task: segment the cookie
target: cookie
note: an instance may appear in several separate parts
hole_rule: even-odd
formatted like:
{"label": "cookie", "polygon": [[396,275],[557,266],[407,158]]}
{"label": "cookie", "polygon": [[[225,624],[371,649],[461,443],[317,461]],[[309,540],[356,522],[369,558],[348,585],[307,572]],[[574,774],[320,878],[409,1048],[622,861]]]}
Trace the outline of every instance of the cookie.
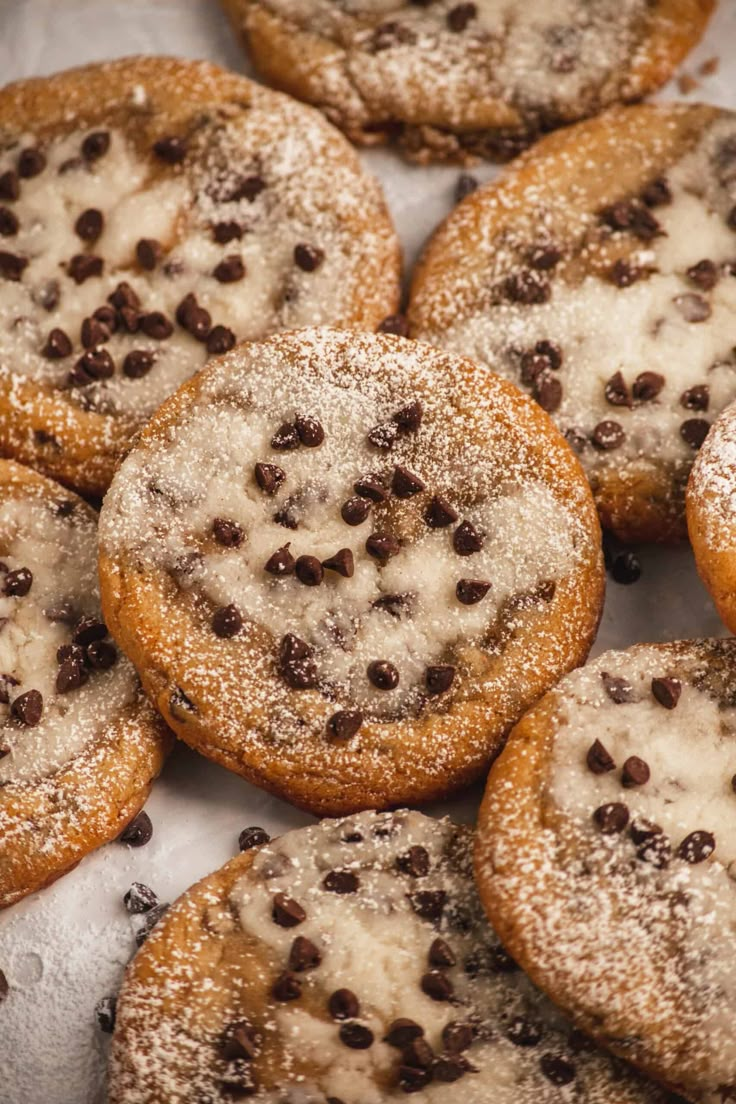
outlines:
{"label": "cookie", "polygon": [[131,663],[118,653],[101,619],[96,570],[96,514],[80,498],[18,463],[2,460],[0,464],[0,908],[11,904],[65,873],[90,851],[118,835],[141,808],[170,745],[170,736],[144,697]]}
{"label": "cookie", "polygon": [[483,774],[510,724],[564,672],[583,660],[595,634],[603,593],[598,524],[588,487],[576,460],[541,410],[509,384],[469,363],[395,336],[350,334],[318,328],[242,346],[211,365],[160,409],[118,471],[102,510],[100,564],[103,605],[112,633],[136,665],[152,700],[184,741],[253,782],[313,812],[334,814],[441,797]]}
{"label": "cookie", "polygon": [[289,832],[269,845],[244,853],[185,893],[156,927],[129,968],[118,1004],[110,1067],[110,1104],[175,1104],[248,1098],[308,1104],[379,1104],[387,1100],[462,1101],[471,1104],[549,1104],[572,1100],[607,1104],[664,1104],[670,1096],[591,1044],[533,987],[506,953],[484,918],[472,879],[471,830],[401,810],[393,814],[364,813],[350,820],[324,822]]}
{"label": "cookie", "polygon": [[736,488],[736,407],[730,406],[716,420],[705,441],[692,470],[687,489],[687,515],[689,534],[698,571],[712,597],[721,617],[732,632],[736,632],[736,537],[734,511],[734,492]]}
{"label": "cookie", "polygon": [[453,0],[394,3],[390,1],[341,4],[327,0],[221,0],[237,34],[241,36],[257,68],[269,83],[318,106],[358,144],[397,141],[413,159],[423,162],[438,160],[508,159],[542,132],[595,113],[618,101],[636,100],[664,83],[705,30],[715,0],[566,0],[565,4],[546,5],[534,0],[496,0],[492,4]]}
{"label": "cookie", "polygon": [[697,1104],[722,1104],[736,1098],[736,1037],[732,1029],[736,1000],[736,643],[731,640],[701,640],[654,645],[638,645],[622,652],[609,652],[566,678],[519,722],[492,771],[479,819],[476,870],[481,896],[492,923],[509,951],[549,996],[572,1015],[577,1026]]}
{"label": "cookie", "polygon": [[625,541],[672,541],[686,536],[684,492],[691,465],[714,416],[736,396],[736,370],[731,323],[736,299],[736,113],[703,106],[662,105],[621,108],[544,139],[496,182],[467,197],[435,233],[415,273],[409,315],[412,336],[484,361],[532,394],[554,419],[580,456],[592,485],[603,523]]}
{"label": "cookie", "polygon": [[27,463],[85,493],[99,495],[107,488],[117,460],[159,404],[213,355],[227,351],[238,340],[259,338],[275,330],[322,323],[371,329],[396,308],[400,262],[398,243],[378,184],[364,172],[351,146],[317,112],[207,63],[137,57],[9,85],[0,92],[0,453]]}

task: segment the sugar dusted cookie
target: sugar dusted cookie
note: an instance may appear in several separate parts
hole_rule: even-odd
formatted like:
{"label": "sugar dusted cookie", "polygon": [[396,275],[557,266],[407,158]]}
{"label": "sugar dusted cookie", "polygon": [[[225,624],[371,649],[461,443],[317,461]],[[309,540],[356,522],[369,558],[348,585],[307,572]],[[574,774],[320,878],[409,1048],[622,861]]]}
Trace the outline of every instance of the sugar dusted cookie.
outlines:
{"label": "sugar dusted cookie", "polygon": [[437,1101],[488,1104],[665,1104],[670,1096],[591,1044],[531,985],[502,948],[483,916],[471,875],[471,831],[412,812],[365,813],[347,821],[327,821],[290,832],[269,845],[241,855],[188,891],[159,923],[128,970],[118,1006],[110,1069],[110,1104],[178,1104],[250,1098],[274,1104],[382,1104],[411,1097],[420,1104]]}
{"label": "sugar dusted cookie", "polygon": [[708,107],[669,105],[622,108],[547,138],[516,163],[501,180],[468,196],[434,235],[415,274],[409,317],[412,336],[484,361],[528,391],[549,412],[577,451],[589,476],[603,523],[625,540],[671,540],[685,536],[684,492],[689,470],[713,418],[736,396],[736,372],[732,322],[736,299],[736,114]]}
{"label": "sugar dusted cookie", "polygon": [[482,775],[508,728],[539,695],[586,655],[597,626],[603,590],[598,524],[589,490],[575,458],[541,410],[507,383],[476,366],[397,337],[307,330],[240,347],[213,364],[160,409],[117,473],[102,510],[100,566],[105,614],[117,641],[134,662],[152,699],[181,738],[234,771],[312,811],[335,813],[439,797]]}
{"label": "sugar dusted cookie", "polygon": [[614,102],[637,99],[666,81],[678,63],[701,36],[715,0],[569,0],[552,4],[531,0],[428,0],[410,3],[393,0],[355,0],[349,4],[328,0],[222,0],[237,33],[243,38],[257,67],[269,82],[322,108],[353,140],[365,145],[393,139],[418,161],[478,157],[507,158],[542,132],[593,113]]}
{"label": "sugar dusted cookie", "polygon": [[0,452],[32,465],[86,493],[102,494],[131,438],[162,401],[215,354],[278,329],[322,323],[372,329],[395,308],[398,293],[399,247],[378,186],[362,169],[349,144],[314,111],[211,65],[166,58],[138,58],[103,64],[10,85],[0,91]]}
{"label": "sugar dusted cookie", "polygon": [[516,727],[491,773],[479,821],[476,869],[482,899],[493,924],[511,954],[582,1029],[698,1104],[725,1104],[736,1097],[736,881],[736,642],[704,640],[658,645],[638,645],[623,652],[610,652],[564,679]]}
{"label": "sugar dusted cookie", "polygon": [[0,460],[0,909],[64,874],[92,849],[118,835],[143,804],[171,741],[163,725],[143,696],[133,666],[118,652],[101,620],[96,571],[96,514],[76,496],[19,464]]}

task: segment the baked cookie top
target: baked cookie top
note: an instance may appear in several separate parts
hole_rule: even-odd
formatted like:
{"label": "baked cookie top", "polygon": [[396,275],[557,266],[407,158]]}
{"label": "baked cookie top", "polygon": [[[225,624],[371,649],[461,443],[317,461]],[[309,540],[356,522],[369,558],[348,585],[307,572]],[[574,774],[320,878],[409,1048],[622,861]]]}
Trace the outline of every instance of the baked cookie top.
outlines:
{"label": "baked cookie top", "polygon": [[100,562],[104,607],[116,637],[136,664],[152,697],[183,739],[247,777],[312,810],[341,811],[443,794],[482,772],[508,726],[540,692],[585,655],[595,632],[603,591],[596,515],[579,464],[541,411],[509,384],[471,364],[396,337],[307,330],[240,347],[211,365],[158,412],[120,468],[102,508]]}
{"label": "baked cookie top", "polygon": [[409,316],[412,336],[484,361],[528,391],[548,411],[576,449],[589,476],[604,524],[628,540],[666,540],[684,536],[684,490],[691,464],[716,413],[736,396],[732,324],[736,295],[736,114],[708,107],[669,105],[620,108],[543,140],[500,179],[465,199],[434,235],[415,274]]}
{"label": "baked cookie top", "polygon": [[[167,742],[142,693],[133,665],[118,652],[101,617],[96,565],[96,515],[82,500],[52,482],[11,461],[0,461],[0,907],[33,888],[36,864],[48,862],[62,869],[70,835],[91,838],[90,850],[108,814],[108,799],[94,791],[108,784],[103,772],[108,759],[119,755],[117,781],[109,785],[116,806],[113,827],[122,828],[128,799],[139,794],[160,765]],[[129,773],[136,779],[136,787],[121,800],[118,789]],[[125,749],[117,746],[124,728]],[[45,857],[33,851],[43,846]],[[26,863],[25,875],[17,869]],[[28,886],[18,886],[24,876]]]}
{"label": "baked cookie top", "polygon": [[420,4],[392,0],[223,0],[223,5],[262,73],[278,86],[323,108],[356,142],[367,143],[393,138],[420,160],[474,156],[507,158],[545,129],[592,114],[612,103],[639,98],[665,81],[685,54],[700,38],[714,5],[713,0],[569,0],[550,5],[531,0],[426,0]]}
{"label": "baked cookie top", "polygon": [[736,686],[734,641],[707,640],[658,645],[637,645],[624,652],[610,652],[568,677],[520,722],[491,773],[479,823],[476,867],[482,896],[490,917],[510,951],[556,1002],[573,1013],[580,1027],[693,1100],[722,1104],[736,1095],[736,1039],[732,1030],[736,997]]}
{"label": "baked cookie top", "polygon": [[141,57],[89,67],[0,89],[0,449],[86,491],[102,493],[130,438],[168,395],[203,366],[209,356],[227,351],[237,340],[258,338],[274,330],[315,323],[374,328],[396,305],[399,265],[398,244],[378,184],[363,171],[349,144],[314,111],[209,64]]}
{"label": "baked cookie top", "polygon": [[132,1104],[250,1098],[266,1102],[369,1104],[405,1099],[510,1104],[575,1100],[600,1104],[663,1104],[668,1095],[586,1041],[522,974],[487,924],[471,877],[471,831],[404,810],[392,814],[365,813],[346,821],[325,821],[290,833],[233,861],[186,893],[159,924],[129,968],[119,1001],[110,1070],[111,1101]]}

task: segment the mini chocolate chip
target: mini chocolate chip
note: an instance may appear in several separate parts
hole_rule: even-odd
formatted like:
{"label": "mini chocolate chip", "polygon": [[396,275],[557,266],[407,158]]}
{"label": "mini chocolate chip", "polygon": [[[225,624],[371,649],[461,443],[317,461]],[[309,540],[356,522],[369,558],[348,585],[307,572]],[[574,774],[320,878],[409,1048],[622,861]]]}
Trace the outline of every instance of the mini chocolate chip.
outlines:
{"label": "mini chocolate chip", "polygon": [[19,282],[25,269],[29,263],[27,258],[4,251],[0,251],[0,277],[10,281]]}
{"label": "mini chocolate chip", "polygon": [[378,476],[374,474],[369,474],[355,481],[353,488],[356,494],[373,502],[377,503],[385,501],[389,496],[389,491],[382,479]]}
{"label": "mini chocolate chip", "polygon": [[593,819],[602,833],[607,835],[621,833],[629,822],[629,810],[625,804],[619,802],[605,803],[593,812]]}
{"label": "mini chocolate chip", "polygon": [[169,164],[176,164],[183,161],[187,152],[187,148],[185,140],[176,136],[164,136],[154,143],[152,148],[155,155],[163,161]]}
{"label": "mini chocolate chip", "polygon": [[131,886],[124,896],[123,901],[125,907],[128,913],[133,914],[143,914],[149,911],[158,904],[158,898],[154,891],[144,884],[137,882],[133,882]]}
{"label": "mini chocolate chip", "polygon": [[144,377],[151,369],[155,361],[155,357],[153,353],[147,350],[133,350],[126,355],[122,365],[123,374],[128,378],[133,379],[138,379]]}
{"label": "mini chocolate chip", "polygon": [[677,705],[683,688],[679,679],[667,677],[653,678],[651,684],[651,690],[654,697],[658,703],[668,709],[674,709]]}
{"label": "mini chocolate chip", "polygon": [[302,906],[294,899],[283,893],[277,893],[274,897],[272,907],[272,918],[277,925],[286,928],[290,928],[300,925],[306,918],[306,913]]}
{"label": "mini chocolate chip", "polygon": [[710,394],[708,385],[703,384],[701,385],[696,385],[684,391],[680,398],[680,404],[683,408],[688,409],[702,411],[706,411],[709,406],[709,400]]}
{"label": "mini chocolate chip", "polygon": [[407,894],[408,899],[414,912],[423,919],[438,921],[441,917],[447,901],[447,894],[445,890],[426,890]]}
{"label": "mini chocolate chip", "polygon": [[77,254],[68,262],[67,269],[68,274],[79,286],[89,278],[101,276],[104,265],[103,258],[92,254]]}
{"label": "mini chocolate chip", "polygon": [[100,209],[90,208],[82,212],[76,220],[74,227],[76,233],[79,238],[85,241],[92,242],[97,240],[101,235],[104,225],[104,217]]}
{"label": "mini chocolate chip", "polygon": [[329,735],[339,740],[349,740],[357,733],[363,722],[363,716],[361,712],[357,710],[342,710],[333,714],[327,722],[327,731]]}
{"label": "mini chocolate chip", "polygon": [[545,303],[551,298],[551,291],[549,282],[535,270],[523,270],[506,278],[503,283],[503,293],[508,300],[526,305],[537,305]]}
{"label": "mini chocolate chip", "polygon": [[614,703],[619,704],[630,702],[634,700],[634,693],[633,686],[626,679],[614,677],[605,672],[601,672],[601,676],[606,692]]}
{"label": "mini chocolate chip", "polygon": [[632,388],[633,398],[640,402],[645,402],[650,401],[658,396],[665,384],[665,379],[661,374],[651,371],[646,371],[639,374],[634,381]]}
{"label": "mini chocolate chip", "polygon": [[323,443],[324,439],[324,431],[322,426],[318,420],[312,417],[298,414],[295,417],[295,425],[301,444],[309,448],[317,447]]}
{"label": "mini chocolate chip", "polygon": [[242,238],[244,231],[243,227],[237,222],[232,220],[220,221],[213,226],[213,237],[216,242],[220,244],[227,244],[233,240],[239,240]]}
{"label": "mini chocolate chip", "polygon": [[48,359],[63,359],[71,354],[73,347],[71,340],[63,330],[58,328],[53,328],[49,333],[45,344],[42,350],[42,355]]}
{"label": "mini chocolate chip", "polygon": [[360,886],[360,880],[357,874],[349,870],[333,870],[327,873],[323,880],[323,886],[326,891],[342,895],[356,893]]}
{"label": "mini chocolate chip", "polygon": [[617,422],[610,420],[604,420],[597,424],[594,429],[592,435],[592,442],[599,449],[605,451],[614,450],[622,445],[626,435],[622,426]]}
{"label": "mini chocolate chip", "polygon": [[269,843],[271,838],[268,832],[258,826],[251,826],[242,830],[239,835],[238,840],[239,851],[243,852]]}
{"label": "mini chocolate chip", "polygon": [[426,876],[429,872],[431,864],[429,853],[423,846],[417,845],[412,845],[407,851],[397,856],[396,865],[398,870],[413,877],[421,877]]}
{"label": "mini chocolate chip", "polygon": [[80,619],[75,628],[72,637],[73,644],[81,645],[85,647],[95,641],[104,639],[108,634],[107,626],[101,621],[93,617],[85,617]]}
{"label": "mini chocolate chip", "polygon": [[259,488],[267,494],[271,495],[275,494],[286,478],[286,474],[279,466],[266,463],[256,463],[254,470],[255,478]]}
{"label": "mini chocolate chip", "polygon": [[216,280],[222,283],[232,283],[243,279],[246,273],[246,269],[244,264],[240,255],[235,254],[231,254],[222,259],[214,268],[212,274]]}
{"label": "mini chocolate chip", "polygon": [[115,364],[109,352],[103,348],[89,349],[76,361],[73,368],[69,374],[69,383],[73,386],[85,386],[94,380],[107,379],[113,377],[115,370]]}
{"label": "mini chocolate chip", "polygon": [[318,247],[305,243],[298,243],[294,248],[294,260],[298,267],[307,272],[313,272],[321,265],[324,260],[325,255],[323,250]]}
{"label": "mini chocolate chip", "polygon": [[294,634],[288,633],[281,640],[279,652],[279,669],[283,678],[292,689],[302,690],[314,687],[317,681],[317,671],[313,656],[312,649],[303,641]]}
{"label": "mini chocolate chip", "polygon": [[443,939],[438,937],[431,944],[428,954],[428,960],[430,965],[441,968],[454,966],[457,960],[455,955],[448,943]]}
{"label": "mini chocolate chip", "polygon": [[527,253],[526,258],[529,265],[533,268],[542,271],[548,271],[556,267],[562,258],[562,251],[558,248],[549,244],[543,244],[532,247]]}
{"label": "mini chocolate chip", "polygon": [[[266,562],[264,566],[265,571],[277,577],[283,577],[293,574],[296,566],[296,562],[289,550],[290,544],[287,543],[272,554]],[[310,556],[306,559],[312,559]]]}
{"label": "mini chocolate chip", "polygon": [[449,1001],[453,995],[454,990],[452,983],[448,977],[439,971],[433,970],[424,974],[421,979],[420,986],[423,992],[433,1000],[440,1002]]}
{"label": "mini chocolate chip", "polygon": [[114,290],[108,297],[108,302],[114,307],[119,310],[125,307],[137,309],[140,307],[140,300],[134,289],[127,282],[123,281],[118,284]]}
{"label": "mini chocolate chip", "polygon": [[173,325],[166,315],[159,311],[154,311],[143,315],[140,319],[140,329],[149,337],[156,340],[165,340],[169,338],[173,332]]}
{"label": "mini chocolate chip", "polygon": [[344,548],[339,550],[336,554],[322,561],[322,567],[326,570],[331,570],[336,572],[346,578],[351,578],[354,573],[354,559],[352,551],[348,548]]}
{"label": "mini chocolate chip", "polygon": [[135,848],[143,846],[149,842],[153,834],[153,826],[150,818],[145,811],[141,811],[134,817],[122,831],[118,837],[119,842],[126,844]]}
{"label": "mini chocolate chip", "polygon": [[84,646],[72,643],[62,645],[57,649],[56,656],[57,662],[60,664],[69,659],[74,660],[80,664],[84,664],[86,650]]}
{"label": "mini chocolate chip", "polygon": [[285,971],[277,978],[272,987],[272,995],[276,1001],[285,1002],[295,1000],[301,996],[302,990],[301,981],[288,971]]}
{"label": "mini chocolate chip", "polygon": [[393,416],[392,420],[401,431],[403,433],[413,433],[417,432],[421,425],[423,418],[423,409],[422,404],[417,400],[415,400],[398,410]]}
{"label": "mini chocolate chip", "polygon": [[427,1085],[432,1081],[432,1070],[412,1066],[402,1062],[399,1068],[399,1087],[407,1094],[416,1092]]}
{"label": "mini chocolate chip", "polygon": [[27,179],[32,178],[40,174],[45,168],[47,163],[45,155],[37,148],[30,147],[22,150],[19,156],[17,164],[18,175],[22,178]]}
{"label": "mini chocolate chip", "polygon": [[506,1035],[510,1042],[517,1046],[524,1048],[537,1046],[542,1039],[543,1035],[541,1027],[538,1023],[526,1016],[516,1016],[510,1022],[507,1029]]}
{"label": "mini chocolate chip", "polygon": [[621,372],[617,371],[606,383],[604,389],[604,394],[606,399],[610,405],[631,407],[632,403],[631,394],[623,376]]}
{"label": "mini chocolate chip", "polygon": [[389,691],[394,689],[398,686],[400,679],[398,670],[392,662],[381,660],[377,660],[372,662],[368,665],[367,674],[370,682],[378,689],[384,691]]}
{"label": "mini chocolate chip", "polygon": [[367,552],[381,563],[385,563],[392,557],[398,554],[400,550],[400,545],[397,539],[393,535],[383,532],[374,532],[366,540],[365,545]]}
{"label": "mini chocolate chip", "polygon": [[641,194],[642,201],[649,207],[653,207],[670,204],[672,201],[672,193],[666,180],[660,177],[655,179],[646,185]]}
{"label": "mini chocolate chip", "polygon": [[247,1020],[241,1020],[227,1026],[223,1034],[222,1053],[226,1060],[240,1060],[244,1062],[252,1062],[258,1054],[263,1042],[263,1035]]}
{"label": "mini chocolate chip", "polygon": [[611,565],[611,575],[615,582],[624,585],[629,585],[634,583],[640,578],[642,570],[640,562],[635,553],[630,551],[622,551],[615,556]]}
{"label": "mini chocolate chip", "polygon": [[398,437],[400,432],[399,428],[395,422],[391,421],[389,422],[381,423],[371,429],[367,436],[368,442],[374,447],[383,451],[390,450],[393,446]]}
{"label": "mini chocolate chip", "polygon": [[212,321],[209,312],[198,304],[195,295],[190,292],[181,300],[176,309],[175,314],[176,322],[189,332],[197,340],[205,342],[210,333]]}
{"label": "mini chocolate chip", "polygon": [[144,270],[153,271],[156,267],[160,260],[163,252],[161,244],[156,239],[144,238],[138,241],[136,245],[136,257],[140,265]]}
{"label": "mini chocolate chip", "polygon": [[86,349],[91,349],[107,342],[110,338],[111,334],[109,328],[103,323],[92,317],[88,317],[83,320],[80,334],[82,346]]}
{"label": "mini chocolate chip", "polygon": [[533,389],[533,396],[539,405],[548,413],[552,413],[558,409],[562,401],[563,389],[560,380],[555,376],[542,373],[535,378]]}
{"label": "mini chocolate chip", "polygon": [[470,1023],[465,1023],[457,1021],[451,1021],[442,1028],[442,1042],[444,1047],[447,1052],[455,1054],[460,1053],[469,1048],[473,1041],[475,1034],[473,1027]]}
{"label": "mini chocolate chip", "polygon": [[615,769],[615,762],[613,758],[599,739],[596,739],[587,752],[586,761],[589,770],[596,775],[600,775],[611,771]]}
{"label": "mini chocolate chip", "polygon": [[705,259],[687,268],[687,277],[698,287],[705,292],[713,289],[717,283],[719,278],[719,272],[717,267],[711,260]]}
{"label": "mini chocolate chip", "polygon": [[242,628],[243,624],[242,616],[237,608],[233,603],[216,610],[212,618],[212,629],[216,636],[223,639],[231,638],[238,634]]}
{"label": "mini chocolate chip", "polygon": [[58,670],[55,685],[57,693],[64,694],[81,687],[87,681],[88,676],[81,662],[77,658],[70,657],[64,659],[61,663]]}
{"label": "mini chocolate chip", "polygon": [[409,1041],[403,1048],[402,1059],[404,1065],[417,1069],[428,1069],[432,1066],[435,1056],[432,1048],[424,1037],[420,1036]]}
{"label": "mini chocolate chip", "polygon": [[206,343],[207,352],[211,355],[221,355],[231,350],[236,344],[236,336],[233,331],[223,325],[218,324],[213,327],[207,336]]}
{"label": "mini chocolate chip", "polygon": [[344,522],[351,526],[356,526],[361,524],[365,521],[369,514],[371,509],[371,501],[363,497],[357,496],[349,499],[341,506],[341,516]]}
{"label": "mini chocolate chip", "polygon": [[11,714],[18,722],[26,727],[36,727],[40,722],[43,712],[43,699],[41,693],[34,688],[15,698],[11,706]]}
{"label": "mini chocolate chip", "polygon": [[455,33],[459,33],[465,30],[471,21],[477,17],[477,5],[471,0],[466,1],[456,5],[447,12],[446,19],[448,28]]}
{"label": "mini chocolate chip", "polygon": [[99,1029],[106,1034],[112,1034],[115,1026],[117,1001],[115,996],[110,996],[102,998],[98,1001],[95,1007],[95,1015]]}
{"label": "mini chocolate chip", "polygon": [[459,601],[465,605],[472,605],[476,604],[482,600],[491,588],[491,583],[486,581],[463,578],[459,580],[456,586],[456,595]]}
{"label": "mini chocolate chip", "polygon": [[140,321],[141,317],[139,312],[135,308],[123,306],[119,311],[119,317],[122,328],[129,333],[136,333],[140,327]]}
{"label": "mini chocolate chip", "polygon": [[484,541],[471,522],[465,520],[456,528],[453,534],[453,547],[456,553],[461,556],[468,556],[478,552],[482,549]]}
{"label": "mini chocolate chip", "polygon": [[409,330],[408,321],[403,314],[394,314],[388,316],[381,321],[377,328],[377,332],[382,333],[386,333],[404,337],[408,336]]}
{"label": "mini chocolate chip", "polygon": [[455,184],[455,201],[458,203],[477,190],[479,183],[476,177],[467,173],[460,173]]}
{"label": "mini chocolate chip", "polygon": [[622,770],[622,783],[625,788],[632,788],[646,784],[650,778],[650,769],[647,763],[642,759],[636,756],[630,756],[625,761]]}
{"label": "mini chocolate chip", "polygon": [[698,830],[689,834],[680,844],[677,851],[677,856],[691,864],[697,864],[703,862],[715,851],[716,845],[715,835],[707,831]]}
{"label": "mini chocolate chip", "polygon": [[576,1074],[575,1066],[570,1062],[563,1058],[555,1055],[547,1054],[540,1057],[540,1068],[544,1076],[553,1084],[557,1086],[561,1086],[569,1084],[575,1080]]}
{"label": "mini chocolate chip", "polygon": [[547,357],[532,350],[527,350],[522,354],[520,362],[520,372],[521,382],[527,386],[531,386],[536,383],[537,378],[541,375],[550,371],[550,364]]}
{"label": "mini chocolate chip", "polygon": [[296,560],[295,571],[297,579],[303,584],[309,586],[316,586],[320,585],[324,577],[324,570],[321,563],[316,557],[308,555],[302,555]]}
{"label": "mini chocolate chip", "polygon": [[623,288],[631,286],[644,276],[645,270],[640,267],[633,264],[625,259],[618,259],[610,269],[608,274],[610,280],[616,287]]}
{"label": "mini chocolate chip", "polygon": [[18,199],[20,195],[20,187],[18,175],[14,170],[8,170],[0,174],[0,198],[5,200],[14,201]]}
{"label": "mini chocolate chip", "polygon": [[412,1042],[424,1035],[424,1029],[419,1024],[412,1020],[407,1018],[398,1018],[389,1024],[386,1034],[382,1040],[391,1046],[402,1050]]}
{"label": "mini chocolate chip", "polygon": [[434,666],[427,666],[425,674],[425,682],[428,693],[433,696],[442,694],[448,691],[452,685],[454,680],[456,671],[454,666],[448,665],[436,665]]}
{"label": "mini chocolate chip", "polygon": [[637,852],[637,858],[641,861],[660,869],[664,868],[670,863],[672,849],[669,839],[657,825],[651,825],[648,830],[641,829],[635,833],[633,825],[629,833],[636,844],[638,841]]}
{"label": "mini chocolate chip", "polygon": [[106,326],[110,334],[115,333],[118,327],[117,322],[117,312],[113,307],[107,304],[104,304],[94,310],[92,317]]}
{"label": "mini chocolate chip", "polygon": [[305,972],[316,968],[321,964],[322,956],[319,950],[312,941],[303,936],[298,936],[291,945],[288,961],[288,969],[295,972]]}
{"label": "mini chocolate chip", "polygon": [[6,573],[4,581],[4,593],[9,596],[24,597],[29,593],[33,583],[33,575],[30,569],[26,567],[22,567]]}
{"label": "mini chocolate chip", "polygon": [[342,1025],[339,1030],[339,1037],[341,1042],[347,1047],[360,1050],[367,1049],[373,1044],[374,1038],[373,1032],[366,1026],[354,1022],[350,1022]]}
{"label": "mini chocolate chip", "polygon": [[276,450],[283,451],[291,451],[297,449],[300,443],[299,436],[296,427],[293,423],[283,423],[272,437],[271,442],[271,447]]}
{"label": "mini chocolate chip", "polygon": [[118,656],[117,650],[113,644],[107,641],[97,641],[89,645],[86,650],[86,658],[89,665],[96,670],[106,670],[112,667],[116,663]]}
{"label": "mini chocolate chip", "polygon": [[237,201],[241,199],[246,199],[250,202],[254,202],[257,197],[267,186],[265,180],[260,176],[256,174],[240,178],[224,198],[226,202]]}
{"label": "mini chocolate chip", "polygon": [[424,519],[427,525],[431,528],[445,528],[455,523],[458,519],[458,513],[443,496],[435,495],[430,501],[424,513]]}
{"label": "mini chocolate chip", "polygon": [[355,1018],[359,1015],[360,1008],[358,1000],[356,996],[351,990],[343,988],[337,990],[332,993],[328,1000],[328,1010],[333,1019],[340,1020],[347,1020]]}
{"label": "mini chocolate chip", "polygon": [[394,469],[391,487],[393,494],[398,498],[403,499],[407,499],[419,493],[425,489],[425,485],[420,478],[401,465],[397,465]]}
{"label": "mini chocolate chip", "polygon": [[86,136],[81,145],[81,152],[83,157],[89,161],[97,160],[109,150],[110,142],[110,136],[109,131],[103,130],[99,131],[95,131]]}
{"label": "mini chocolate chip", "polygon": [[0,209],[0,236],[6,236],[8,237],[16,235],[19,229],[19,222],[17,217],[12,210],[3,206]]}
{"label": "mini chocolate chip", "polygon": [[701,419],[688,419],[681,424],[680,429],[680,434],[685,443],[695,450],[699,449],[703,444],[710,429],[710,424],[707,420]]}
{"label": "mini chocolate chip", "polygon": [[685,321],[694,324],[701,323],[707,320],[711,315],[712,309],[709,303],[701,296],[694,293],[685,293],[674,298],[673,303]]}

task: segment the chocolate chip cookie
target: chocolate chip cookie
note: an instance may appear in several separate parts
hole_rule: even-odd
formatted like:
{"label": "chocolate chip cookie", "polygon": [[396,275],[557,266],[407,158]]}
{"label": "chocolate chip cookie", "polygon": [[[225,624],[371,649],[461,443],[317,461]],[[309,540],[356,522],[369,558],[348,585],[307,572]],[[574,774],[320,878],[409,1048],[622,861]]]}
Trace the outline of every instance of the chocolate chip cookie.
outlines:
{"label": "chocolate chip cookie", "polygon": [[58,485],[17,463],[0,460],[0,909],[64,874],[92,849],[118,835],[142,806],[170,744],[170,735],[145,699],[132,665],[118,652],[101,617],[96,572],[96,514],[84,502]]}
{"label": "chocolate chip cookie", "polygon": [[0,453],[26,462],[85,493],[102,494],[131,438],[163,400],[213,356],[229,350],[237,340],[258,338],[274,330],[323,323],[371,329],[396,306],[400,260],[397,241],[378,185],[362,169],[350,145],[313,110],[208,64],[165,58],[138,58],[91,66],[11,85],[0,91]]}
{"label": "chocolate chip cookie", "polygon": [[519,723],[491,773],[479,821],[476,868],[481,895],[492,922],[511,954],[583,1030],[693,1101],[720,1104],[736,1098],[736,1038],[732,1029],[736,996],[736,643],[731,640],[703,640],[655,645],[638,645],[623,652],[610,652],[566,678]]}
{"label": "chocolate chip cookie", "polygon": [[575,458],[540,408],[505,381],[473,364],[398,337],[316,329],[245,344],[211,365],[160,409],[122,465],[102,506],[100,563],[103,607],[114,636],[139,669],[145,688],[176,732],[197,750],[311,812],[336,813],[441,797],[483,774],[508,728],[560,675],[583,660],[595,633],[604,592],[598,526],[590,491]]}
{"label": "chocolate chip cookie", "polygon": [[270,83],[319,107],[358,144],[397,141],[412,158],[420,161],[510,157],[544,131],[598,112],[609,104],[637,99],[663,84],[704,31],[715,0],[568,0],[554,5],[533,0],[365,0],[343,4],[332,0],[221,0],[236,32],[242,37],[256,66]]}
{"label": "chocolate chip cookie", "polygon": [[464,200],[434,235],[415,274],[409,316],[412,336],[484,361],[531,393],[562,429],[589,475],[603,523],[625,540],[668,541],[685,537],[684,492],[691,465],[715,415],[736,396],[736,373],[732,321],[736,300],[736,113],[700,106],[663,105],[620,108],[547,138],[516,163],[499,182],[480,189]]}
{"label": "chocolate chip cookie", "polygon": [[327,821],[290,832],[274,842],[243,854],[187,892],[158,924],[128,970],[118,1005],[110,1068],[110,1104],[176,1104],[237,1099],[312,1104],[380,1104],[412,1097],[418,1101],[461,1101],[465,1104],[559,1104],[574,1099],[584,1104],[667,1104],[669,1095],[587,1041],[530,983],[505,951],[484,918],[471,875],[471,831],[412,812],[364,813],[349,820]]}

